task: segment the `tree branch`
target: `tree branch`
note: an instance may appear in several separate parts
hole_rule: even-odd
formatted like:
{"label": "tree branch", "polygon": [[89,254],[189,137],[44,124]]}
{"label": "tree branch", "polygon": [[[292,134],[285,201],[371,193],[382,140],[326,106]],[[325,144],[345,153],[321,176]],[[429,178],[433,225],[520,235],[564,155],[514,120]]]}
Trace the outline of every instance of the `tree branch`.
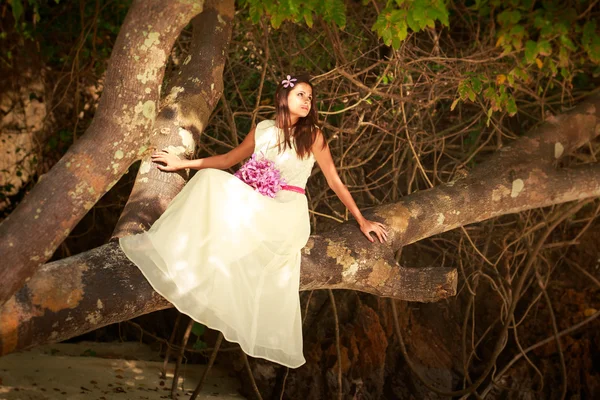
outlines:
{"label": "tree branch", "polygon": [[[157,117],[150,140],[152,148],[161,149],[167,148],[183,157],[193,155],[211,114],[223,92],[223,72],[234,15],[234,0],[209,0],[205,2],[203,12],[192,20],[192,38],[188,56],[183,62],[181,68],[170,80],[170,84],[166,91],[166,97],[161,100],[161,109]],[[142,160],[134,186],[113,234],[113,238],[146,231],[164,211],[170,202],[184,186],[188,177],[183,173],[166,173],[158,169],[149,154]]]}
{"label": "tree branch", "polygon": [[[172,306],[153,290],[139,270],[124,254],[116,241],[90,251],[44,265],[0,310],[0,355],[43,343],[61,341],[115,322],[125,321],[140,315]],[[375,247],[363,237],[364,249],[373,248],[373,252],[362,252],[360,258],[349,254],[327,253],[319,250],[303,253],[301,290],[333,288],[347,288],[366,291],[383,296],[390,296],[417,301],[434,301],[456,294],[456,270],[445,268],[406,269],[396,266],[391,259],[381,259],[372,265],[372,257],[389,256],[389,249],[385,254],[383,245]],[[356,262],[350,265],[355,281],[350,277],[336,261],[347,262],[352,258]],[[329,242],[329,250],[341,251],[342,244],[333,244],[331,237],[325,237],[317,243]],[[343,285],[352,282],[348,287]]]}

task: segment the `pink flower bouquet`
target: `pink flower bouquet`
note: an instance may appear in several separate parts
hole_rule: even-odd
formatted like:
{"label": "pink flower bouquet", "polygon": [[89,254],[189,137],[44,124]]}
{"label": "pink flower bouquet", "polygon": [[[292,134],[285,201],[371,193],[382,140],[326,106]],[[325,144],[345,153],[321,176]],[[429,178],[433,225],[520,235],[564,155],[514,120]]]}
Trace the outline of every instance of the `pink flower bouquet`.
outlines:
{"label": "pink flower bouquet", "polygon": [[234,175],[235,176],[253,188],[261,194],[269,197],[274,198],[277,192],[285,185],[285,181],[281,177],[280,172],[272,161],[265,158],[264,155],[257,155],[255,152],[251,157]]}

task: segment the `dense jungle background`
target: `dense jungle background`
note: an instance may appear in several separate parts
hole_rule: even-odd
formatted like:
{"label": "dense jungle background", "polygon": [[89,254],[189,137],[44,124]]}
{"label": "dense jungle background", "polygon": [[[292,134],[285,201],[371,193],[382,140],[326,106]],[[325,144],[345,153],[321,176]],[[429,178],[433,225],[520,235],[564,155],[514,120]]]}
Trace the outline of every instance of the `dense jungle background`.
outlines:
{"label": "dense jungle background", "polygon": [[[556,0],[274,1],[236,1],[228,43],[213,42],[224,49],[223,69],[198,66],[199,81],[217,88],[214,103],[185,103],[184,114],[200,104],[208,119],[189,118],[194,143],[185,144],[181,156],[200,157],[223,153],[238,145],[253,125],[274,115],[273,98],[277,82],[287,75],[306,71],[313,75],[320,121],[340,175],[361,209],[382,216],[381,209],[390,210],[382,220],[395,230],[393,256],[399,267],[446,271],[455,284],[416,301],[404,292],[385,292],[388,283],[372,282],[373,290],[362,290],[342,280],[301,290],[306,365],[293,371],[259,359],[245,359],[235,344],[222,343],[215,358],[242,381],[242,394],[248,398],[299,399],[431,399],[454,398],[517,399],[591,399],[600,397],[600,168],[600,2],[596,0]],[[177,192],[165,178],[153,179],[160,201],[125,205],[143,171],[149,152],[166,144],[156,127],[163,112],[176,102],[181,72],[203,54],[194,53],[194,30],[206,29],[205,37],[224,29],[187,20],[166,54],[166,67],[153,92],[161,101],[149,111],[154,128],[129,120],[129,124],[144,135],[131,155],[120,153],[121,164],[77,161],[77,169],[115,170],[114,182],[95,194],[79,221],[57,208],[15,216],[20,205],[41,181],[56,179],[48,172],[98,128],[109,133],[93,146],[112,148],[115,112],[99,115],[100,98],[117,80],[106,80],[117,38],[131,8],[144,6],[143,2],[99,0],[1,0],[0,5],[0,108],[1,112],[0,217],[3,221],[1,269],[9,272],[7,218],[47,221],[47,230],[28,232],[33,248],[41,237],[66,231],[43,261],[69,260],[150,225],[151,218],[135,221],[135,216]],[[118,322],[82,316],[87,328],[60,336],[71,341],[140,341],[151,345],[158,354],[189,363],[207,364],[220,337],[163,305]],[[347,256],[359,259],[360,237],[347,212],[316,167],[307,187],[314,244],[339,228],[349,247],[336,256],[315,245],[313,252],[340,259]],[[79,305],[33,308],[49,330],[22,328],[26,313],[15,308],[24,293],[2,306],[0,331],[3,354],[38,343],[52,342],[51,321],[67,308],[75,311]],[[111,275],[96,275],[98,292],[110,295]],[[25,344],[33,329],[47,336]],[[477,192],[459,191],[476,180]],[[492,191],[494,202],[477,203]],[[159,7],[175,8],[175,1],[163,1]],[[156,40],[144,31],[148,48]],[[544,147],[544,137],[553,137],[551,147]],[[372,268],[366,255],[359,264]],[[46,280],[49,291],[58,280]],[[384,208],[401,203],[407,208]],[[193,96],[208,97],[201,90]]]}

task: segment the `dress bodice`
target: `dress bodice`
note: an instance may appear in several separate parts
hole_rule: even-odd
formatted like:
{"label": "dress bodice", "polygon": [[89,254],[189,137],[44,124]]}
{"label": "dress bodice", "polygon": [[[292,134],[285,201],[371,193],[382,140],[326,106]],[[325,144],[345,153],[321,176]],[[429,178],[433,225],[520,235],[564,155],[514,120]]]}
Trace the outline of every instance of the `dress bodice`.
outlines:
{"label": "dress bodice", "polygon": [[307,180],[311,173],[315,160],[313,153],[303,159],[299,158],[294,147],[279,151],[278,144],[280,140],[283,142],[283,131],[275,126],[275,120],[266,120],[261,122],[256,126],[255,135],[255,153],[264,155],[268,159],[274,162],[281,173],[282,178],[286,181],[286,184],[305,188]]}

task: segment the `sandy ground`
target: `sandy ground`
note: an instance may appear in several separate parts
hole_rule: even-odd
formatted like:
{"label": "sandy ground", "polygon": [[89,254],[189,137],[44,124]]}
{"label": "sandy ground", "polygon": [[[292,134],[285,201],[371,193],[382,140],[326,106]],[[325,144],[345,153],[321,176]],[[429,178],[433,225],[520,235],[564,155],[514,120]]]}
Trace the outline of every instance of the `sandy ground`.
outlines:
{"label": "sandy ground", "polygon": [[[174,366],[170,363],[167,373],[167,379],[160,379],[160,369],[163,363],[148,346],[136,343],[103,343],[83,342],[76,344],[56,344],[43,346],[27,351],[0,357],[0,400],[84,399],[88,400],[137,399],[152,400],[169,398]],[[244,399],[238,392],[239,382],[215,365],[210,371],[199,399]],[[202,374],[205,366],[193,365],[183,365],[179,382],[178,399],[185,399],[190,397]]]}

